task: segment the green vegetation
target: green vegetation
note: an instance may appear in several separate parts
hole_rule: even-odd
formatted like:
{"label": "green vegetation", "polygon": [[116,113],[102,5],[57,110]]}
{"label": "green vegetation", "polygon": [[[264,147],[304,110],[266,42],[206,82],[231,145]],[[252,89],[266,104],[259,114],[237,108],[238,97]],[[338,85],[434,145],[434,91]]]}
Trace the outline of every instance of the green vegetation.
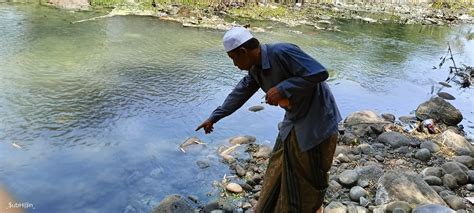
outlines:
{"label": "green vegetation", "polygon": [[[441,9],[445,8],[457,10],[458,9],[468,8],[472,8],[474,2],[471,0],[435,0],[433,4],[432,5],[433,8],[437,9]],[[471,16],[473,12],[471,9]]]}

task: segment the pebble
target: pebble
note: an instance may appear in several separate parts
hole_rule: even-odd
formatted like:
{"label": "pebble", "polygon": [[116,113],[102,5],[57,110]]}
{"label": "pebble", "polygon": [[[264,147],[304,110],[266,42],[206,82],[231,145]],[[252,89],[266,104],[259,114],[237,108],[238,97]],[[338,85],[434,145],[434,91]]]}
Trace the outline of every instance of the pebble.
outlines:
{"label": "pebble", "polygon": [[425,148],[421,148],[423,149],[420,149],[416,152],[415,157],[416,158],[422,161],[427,161],[431,158],[431,154],[429,150]]}
{"label": "pebble", "polygon": [[443,182],[439,177],[433,176],[427,176],[423,178],[426,183],[430,185],[442,185],[443,183]]}
{"label": "pebble", "polygon": [[356,201],[360,201],[360,197],[364,197],[368,196],[368,194],[366,190],[359,186],[355,186],[351,188],[349,195],[351,199],[351,200]]}
{"label": "pebble", "polygon": [[355,184],[357,182],[358,176],[357,172],[356,172],[353,170],[346,170],[340,174],[339,177],[339,182],[345,186],[351,186]]}
{"label": "pebble", "polygon": [[234,193],[240,193],[244,190],[243,189],[239,184],[231,182],[232,183],[227,184],[226,187],[227,190]]}

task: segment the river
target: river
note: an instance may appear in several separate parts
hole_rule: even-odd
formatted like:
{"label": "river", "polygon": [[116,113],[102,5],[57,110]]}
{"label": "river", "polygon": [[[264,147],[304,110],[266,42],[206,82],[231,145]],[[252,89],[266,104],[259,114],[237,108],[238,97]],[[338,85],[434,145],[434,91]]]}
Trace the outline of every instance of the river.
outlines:
{"label": "river", "polygon": [[[221,102],[245,73],[236,69],[223,50],[221,43],[223,32],[217,30],[185,28],[174,22],[161,21],[152,17],[116,17],[74,24],[70,22],[100,14],[71,12],[28,4],[0,3],[0,183],[16,197],[18,201],[31,203],[30,212],[148,212],[168,194],[197,195],[204,203],[212,198],[212,180],[219,180],[229,170],[218,159],[215,151],[218,145],[226,144],[229,137],[240,135],[254,135],[259,143],[272,145],[277,133],[277,123],[282,119],[283,111],[279,108],[266,105],[262,112],[249,112],[247,108],[260,103],[264,94],[261,90],[237,112],[215,125],[215,132],[209,136],[194,130]],[[474,42],[465,36],[474,26],[465,25],[456,27],[388,24],[369,24],[353,21],[335,21],[342,32],[320,31],[308,26],[289,28],[277,23],[265,22],[252,23],[268,30],[254,35],[264,43],[281,41],[296,43],[330,70],[329,83],[344,117],[355,111],[370,109],[380,113],[392,113],[397,116],[408,115],[421,103],[429,99],[432,85],[439,89],[438,81],[444,81],[448,74],[446,64],[441,70],[433,70],[447,50],[447,41],[452,45],[456,62],[474,65]],[[453,87],[442,90],[457,97],[451,103],[462,111],[465,118],[462,123],[469,135],[474,135],[474,103],[471,91]],[[187,153],[180,152],[177,146],[190,136],[197,136],[207,143],[207,148],[196,146]],[[195,163],[199,160],[207,161],[211,166],[201,170]]]}

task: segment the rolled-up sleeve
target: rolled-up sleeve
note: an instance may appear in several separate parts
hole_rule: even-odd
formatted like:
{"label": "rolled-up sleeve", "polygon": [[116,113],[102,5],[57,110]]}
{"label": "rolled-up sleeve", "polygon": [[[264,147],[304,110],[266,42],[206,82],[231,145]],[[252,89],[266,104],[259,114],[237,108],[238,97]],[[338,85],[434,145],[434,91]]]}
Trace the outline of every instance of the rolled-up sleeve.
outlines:
{"label": "rolled-up sleeve", "polygon": [[287,98],[291,98],[292,95],[297,94],[303,96],[309,92],[318,82],[324,81],[327,77],[327,69],[323,66],[313,58],[304,52],[298,47],[295,45],[288,45],[284,48],[280,49],[276,52],[282,64],[293,76],[281,82],[277,86],[278,90],[284,94]]}
{"label": "rolled-up sleeve", "polygon": [[246,76],[242,78],[240,82],[237,84],[233,90],[227,97],[221,106],[218,107],[214,110],[209,118],[212,122],[216,123],[221,119],[231,114],[241,107],[259,88],[258,83],[250,75],[246,75]]}

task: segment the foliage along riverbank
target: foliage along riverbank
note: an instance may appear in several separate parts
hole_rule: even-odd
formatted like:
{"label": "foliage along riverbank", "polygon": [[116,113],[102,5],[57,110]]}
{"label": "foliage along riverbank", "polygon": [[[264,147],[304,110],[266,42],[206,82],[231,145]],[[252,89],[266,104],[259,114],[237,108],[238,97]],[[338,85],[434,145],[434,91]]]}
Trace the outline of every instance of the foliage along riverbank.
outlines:
{"label": "foliage along riverbank", "polygon": [[[356,19],[364,22],[380,24],[386,23],[440,25],[466,23],[474,23],[474,6],[470,3],[438,4],[440,3],[414,5],[384,4],[312,4],[308,3],[303,6],[299,3],[290,5],[272,4],[218,3],[194,1],[182,1],[178,3],[171,3],[163,0],[158,1],[108,0],[91,1],[88,6],[82,3],[78,6],[70,3],[75,1],[66,2],[58,0],[49,0],[48,4],[61,8],[70,9],[101,10],[109,13],[102,17],[92,17],[91,20],[119,15],[139,15],[154,16],[164,20],[176,21],[182,23],[186,27],[199,27],[225,30],[234,25],[247,25],[250,20],[274,21],[283,23],[291,27],[301,25],[309,25],[318,30],[338,30],[337,20],[344,19]],[[266,30],[261,28],[254,28],[255,32]]]}

